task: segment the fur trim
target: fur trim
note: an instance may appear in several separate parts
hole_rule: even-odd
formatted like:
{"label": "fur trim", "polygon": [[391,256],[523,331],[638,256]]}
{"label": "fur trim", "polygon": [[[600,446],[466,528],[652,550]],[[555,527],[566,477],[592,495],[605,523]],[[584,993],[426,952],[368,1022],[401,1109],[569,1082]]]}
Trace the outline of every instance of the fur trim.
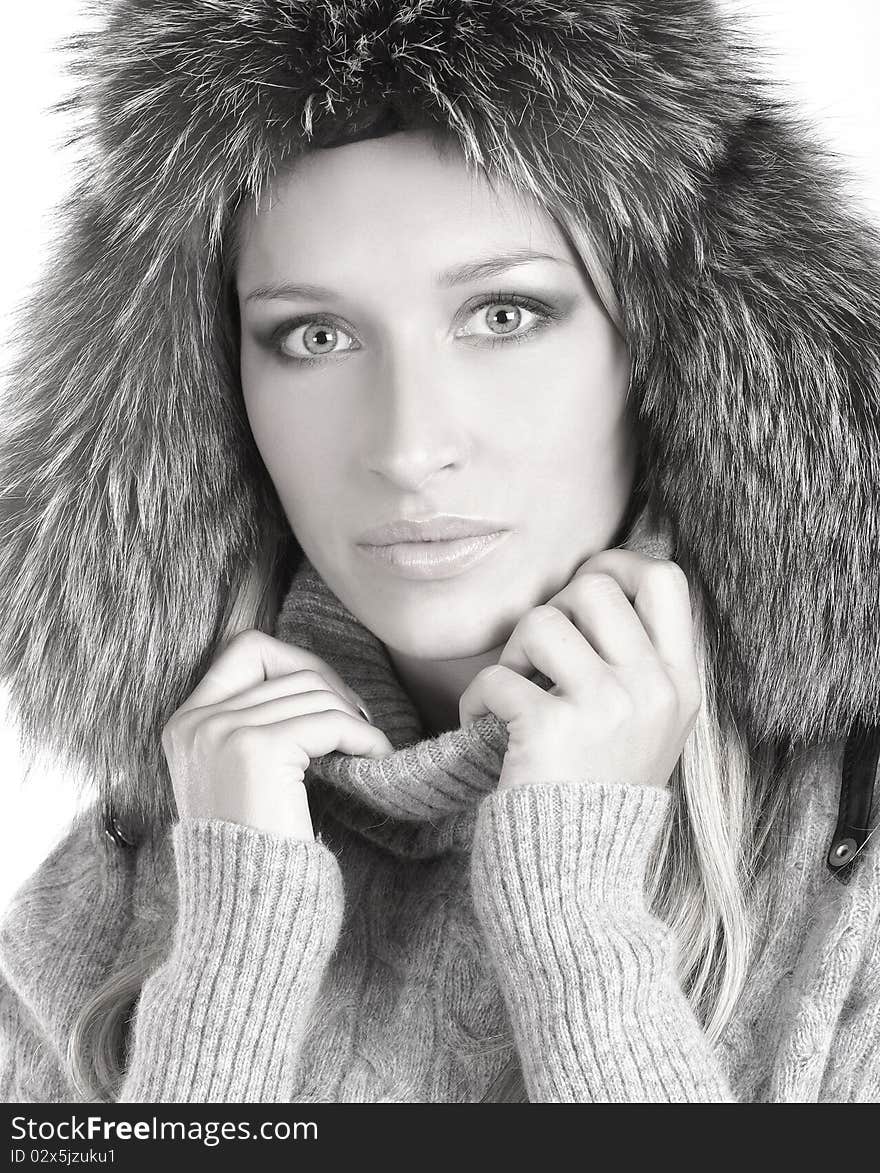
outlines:
{"label": "fur trim", "polygon": [[880,267],[876,237],[850,211],[831,162],[754,72],[754,48],[707,0],[415,0],[391,4],[382,0],[116,0],[102,33],[69,42],[78,87],[70,100],[87,157],[41,282],[19,314],[0,439],[0,670],[28,746],[48,746],[144,817],[168,817],[173,808],[160,728],[202,675],[223,634],[229,602],[259,559],[274,560],[279,588],[292,569],[285,521],[250,436],[236,380],[236,356],[222,334],[221,244],[230,209],[241,195],[260,194],[281,162],[390,108],[410,123],[446,125],[474,163],[523,186],[538,175],[538,195],[572,206],[590,224],[606,254],[624,314],[650,497],[672,523],[678,559],[710,607],[711,643],[722,695],[750,741],[838,739],[855,719],[880,721],[878,378],[880,370]]}

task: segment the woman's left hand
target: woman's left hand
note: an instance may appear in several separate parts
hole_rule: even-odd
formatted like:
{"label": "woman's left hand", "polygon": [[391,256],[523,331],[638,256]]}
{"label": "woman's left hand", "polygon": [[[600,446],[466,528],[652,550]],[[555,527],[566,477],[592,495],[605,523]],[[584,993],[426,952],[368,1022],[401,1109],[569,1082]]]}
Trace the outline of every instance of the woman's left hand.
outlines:
{"label": "woman's left hand", "polygon": [[[490,711],[507,724],[508,744],[498,788],[537,783],[619,782],[666,787],[703,700],[694,646],[688,578],[676,563],[621,548],[600,551],[581,565],[571,581],[546,603],[531,609],[518,621],[497,663],[480,671],[460,697],[461,725]],[[548,692],[525,677],[536,669],[555,683]]]}

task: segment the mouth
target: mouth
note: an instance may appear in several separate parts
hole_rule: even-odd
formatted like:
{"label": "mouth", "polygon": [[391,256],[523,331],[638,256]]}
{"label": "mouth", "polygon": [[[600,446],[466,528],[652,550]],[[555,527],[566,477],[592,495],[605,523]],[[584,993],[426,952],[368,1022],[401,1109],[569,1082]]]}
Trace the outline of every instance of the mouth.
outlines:
{"label": "mouth", "polygon": [[440,579],[454,576],[469,569],[493,551],[511,531],[486,520],[445,515],[423,520],[401,519],[361,535],[356,547],[363,556],[402,577],[414,579]]}

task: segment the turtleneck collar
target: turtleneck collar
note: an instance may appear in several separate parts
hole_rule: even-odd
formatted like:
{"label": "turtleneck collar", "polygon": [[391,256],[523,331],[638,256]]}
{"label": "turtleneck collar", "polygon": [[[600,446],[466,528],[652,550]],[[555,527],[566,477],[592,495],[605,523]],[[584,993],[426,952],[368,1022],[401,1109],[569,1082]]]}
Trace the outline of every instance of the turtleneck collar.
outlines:
{"label": "turtleneck collar", "polygon": [[[312,759],[305,778],[316,827],[324,810],[337,820],[397,855],[423,859],[449,851],[469,851],[479,800],[496,786],[507,745],[507,727],[491,713],[468,725],[435,735],[428,734],[415,705],[401,683],[384,644],[348,610],[305,556],[294,574],[276,621],[275,637],[320,655],[365,700],[375,723],[385,733],[394,748],[391,754],[379,759],[333,752]],[[643,511],[623,546],[659,557],[670,557],[672,544],[666,525],[650,524]],[[545,688],[552,682],[539,675],[535,681]]]}

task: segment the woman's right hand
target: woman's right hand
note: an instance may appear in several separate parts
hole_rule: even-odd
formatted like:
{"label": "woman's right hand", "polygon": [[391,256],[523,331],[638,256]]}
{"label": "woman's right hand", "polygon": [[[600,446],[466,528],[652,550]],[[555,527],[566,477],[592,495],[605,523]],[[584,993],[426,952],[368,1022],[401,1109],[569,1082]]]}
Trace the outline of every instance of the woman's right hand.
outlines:
{"label": "woman's right hand", "polygon": [[394,750],[385,734],[366,720],[357,707],[364,703],[332,668],[318,656],[253,628],[238,633],[218,654],[190,696],[169,718],[162,730],[162,746],[169,768],[179,816],[223,819],[292,838],[315,840],[303,778],[311,758],[335,750],[354,755],[382,757]]}

